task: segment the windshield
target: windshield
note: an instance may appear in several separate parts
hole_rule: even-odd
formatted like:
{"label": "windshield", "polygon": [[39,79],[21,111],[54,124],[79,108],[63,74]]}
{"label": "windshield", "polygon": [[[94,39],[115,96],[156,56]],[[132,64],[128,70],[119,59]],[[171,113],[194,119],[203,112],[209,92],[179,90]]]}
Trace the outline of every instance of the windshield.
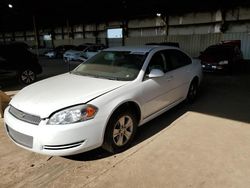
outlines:
{"label": "windshield", "polygon": [[141,69],[145,59],[146,55],[144,54],[138,54],[132,53],[129,51],[104,51],[99,53],[90,59],[83,63],[74,70],[72,72],[73,74],[77,74],[81,75],[86,76],[101,78],[116,80],[130,81],[135,79]]}
{"label": "windshield", "polygon": [[210,47],[206,49],[204,53],[208,55],[210,55],[216,57],[224,56],[228,56],[233,52],[231,47],[223,46],[212,46],[214,47]]}

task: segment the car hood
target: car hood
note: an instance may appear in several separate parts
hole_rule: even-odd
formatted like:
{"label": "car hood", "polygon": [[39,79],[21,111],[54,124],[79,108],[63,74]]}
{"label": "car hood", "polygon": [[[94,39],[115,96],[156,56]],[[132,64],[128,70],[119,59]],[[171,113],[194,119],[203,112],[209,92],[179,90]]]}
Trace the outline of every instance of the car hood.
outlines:
{"label": "car hood", "polygon": [[10,104],[16,108],[24,112],[35,115],[39,116],[42,118],[46,118],[54,112],[60,109],[70,106],[78,104],[86,103],[93,99],[118,88],[128,83],[129,82],[103,79],[88,77],[67,73],[62,75],[56,76],[36,83],[26,87],[19,92],[11,101]]}

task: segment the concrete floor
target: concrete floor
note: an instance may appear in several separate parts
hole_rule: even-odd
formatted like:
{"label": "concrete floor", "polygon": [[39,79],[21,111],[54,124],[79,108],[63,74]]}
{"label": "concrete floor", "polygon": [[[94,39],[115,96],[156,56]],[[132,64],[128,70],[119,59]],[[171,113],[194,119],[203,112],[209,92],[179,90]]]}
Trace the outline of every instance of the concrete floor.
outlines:
{"label": "concrete floor", "polygon": [[101,149],[69,157],[51,157],[32,153],[18,147],[9,140],[4,131],[2,120],[1,118],[0,123],[0,187],[103,187],[162,187],[226,187],[250,187],[250,96],[250,75],[241,75],[237,74],[232,76],[205,74],[204,80],[199,97],[195,103],[191,105],[183,103],[141,127],[139,129],[132,147],[126,151],[115,155],[110,155]]}

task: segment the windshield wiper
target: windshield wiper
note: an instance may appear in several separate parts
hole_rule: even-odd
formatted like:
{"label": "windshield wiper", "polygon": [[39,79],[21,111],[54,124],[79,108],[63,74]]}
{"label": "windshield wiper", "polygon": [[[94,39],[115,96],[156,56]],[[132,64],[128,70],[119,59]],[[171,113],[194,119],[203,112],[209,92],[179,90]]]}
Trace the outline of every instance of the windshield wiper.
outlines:
{"label": "windshield wiper", "polygon": [[76,72],[72,72],[74,71],[70,72],[72,74],[84,76],[87,76],[95,78],[101,78],[111,80],[118,80],[122,81],[123,80],[116,77],[106,76],[104,76],[94,75],[86,73]]}
{"label": "windshield wiper", "polygon": [[74,72],[71,73],[78,75],[91,77],[98,78],[104,78],[102,77],[97,75],[93,75],[88,73]]}
{"label": "windshield wiper", "polygon": [[118,80],[118,78],[116,77],[102,77],[110,80]]}

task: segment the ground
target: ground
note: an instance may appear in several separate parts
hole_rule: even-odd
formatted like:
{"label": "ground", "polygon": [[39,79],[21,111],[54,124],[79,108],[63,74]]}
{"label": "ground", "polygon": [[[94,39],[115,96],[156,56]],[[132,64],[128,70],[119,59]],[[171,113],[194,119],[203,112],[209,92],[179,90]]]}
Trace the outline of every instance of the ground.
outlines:
{"label": "ground", "polygon": [[[53,157],[32,153],[16,146],[6,135],[3,124],[3,119],[0,120],[0,187],[110,187],[177,187],[226,187],[250,187],[250,107],[250,75],[246,74],[224,75],[205,74],[201,89],[200,95],[195,103],[191,104],[183,103],[139,128],[134,142],[131,148],[119,154],[111,155],[100,148],[83,154],[67,157]],[[46,66],[53,66],[56,64],[46,64]]]}

